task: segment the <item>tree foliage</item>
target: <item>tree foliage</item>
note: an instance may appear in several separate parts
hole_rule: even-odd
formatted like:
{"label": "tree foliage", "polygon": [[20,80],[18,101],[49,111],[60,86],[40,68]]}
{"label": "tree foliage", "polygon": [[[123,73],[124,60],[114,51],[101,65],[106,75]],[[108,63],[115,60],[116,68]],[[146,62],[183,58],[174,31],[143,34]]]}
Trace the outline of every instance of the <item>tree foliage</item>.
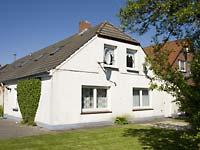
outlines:
{"label": "tree foliage", "polygon": [[[153,36],[153,40],[157,46],[155,46],[152,56],[147,57],[145,65],[150,65],[149,69],[153,71],[154,75],[151,79],[151,86],[153,89],[157,88],[157,89],[165,91],[171,94],[176,97],[176,102],[180,104],[182,110],[189,114],[189,120],[195,129],[200,129],[200,1],[198,0],[132,0],[128,0],[125,5],[125,6],[120,9],[119,15],[123,29],[133,32],[136,32],[142,35],[151,29],[155,29],[155,32]],[[191,63],[191,74],[189,77],[185,78],[183,74],[179,72],[177,68],[173,68],[169,62],[168,59],[170,52],[169,50],[161,50],[169,39],[173,38],[180,39],[187,39],[190,48],[190,52],[194,53],[194,58]],[[187,82],[188,78],[193,81],[192,85]],[[158,79],[162,84],[157,84]]]}
{"label": "tree foliage", "polygon": [[23,123],[28,123],[26,124],[33,125],[34,123],[35,117],[39,102],[40,98],[41,90],[41,81],[38,79],[29,79],[27,80],[20,80],[17,85],[17,97],[19,105],[23,120]]}

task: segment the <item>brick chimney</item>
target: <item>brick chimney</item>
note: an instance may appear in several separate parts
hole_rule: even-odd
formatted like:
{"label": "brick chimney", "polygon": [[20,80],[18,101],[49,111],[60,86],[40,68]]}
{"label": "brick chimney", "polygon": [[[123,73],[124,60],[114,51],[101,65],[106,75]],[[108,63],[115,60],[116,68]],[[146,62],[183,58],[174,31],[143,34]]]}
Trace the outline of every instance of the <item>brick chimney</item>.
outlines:
{"label": "brick chimney", "polygon": [[79,32],[81,32],[92,27],[91,23],[87,21],[80,21],[79,24]]}

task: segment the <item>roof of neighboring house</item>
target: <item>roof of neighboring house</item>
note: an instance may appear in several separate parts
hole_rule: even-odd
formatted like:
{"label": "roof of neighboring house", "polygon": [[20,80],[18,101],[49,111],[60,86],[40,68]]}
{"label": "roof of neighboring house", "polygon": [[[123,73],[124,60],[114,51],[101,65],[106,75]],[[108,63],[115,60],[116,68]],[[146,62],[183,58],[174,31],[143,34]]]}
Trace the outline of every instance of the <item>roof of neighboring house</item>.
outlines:
{"label": "roof of neighboring house", "polygon": [[22,58],[17,60],[11,64],[8,65],[0,70],[0,82],[3,82],[16,79],[23,78],[29,76],[37,75],[42,73],[46,73],[59,65],[63,62],[68,58],[92,38],[97,35],[99,37],[101,37],[114,40],[132,44],[136,45],[140,45],[140,43],[130,37],[119,29],[115,27],[111,24],[107,22],[104,22],[100,24],[85,31],[81,33],[78,33],[68,38],[35,52]]}
{"label": "roof of neighboring house", "polygon": [[[184,46],[187,43],[180,43],[184,41],[176,40],[174,41],[170,41],[164,44],[165,45],[161,48],[161,52],[163,50],[169,50],[170,52],[168,62],[169,60],[169,63],[173,65],[176,60],[182,51]],[[156,45],[152,45],[152,46],[145,47],[144,49],[145,53],[149,56],[153,55],[153,51],[155,47],[156,49]]]}

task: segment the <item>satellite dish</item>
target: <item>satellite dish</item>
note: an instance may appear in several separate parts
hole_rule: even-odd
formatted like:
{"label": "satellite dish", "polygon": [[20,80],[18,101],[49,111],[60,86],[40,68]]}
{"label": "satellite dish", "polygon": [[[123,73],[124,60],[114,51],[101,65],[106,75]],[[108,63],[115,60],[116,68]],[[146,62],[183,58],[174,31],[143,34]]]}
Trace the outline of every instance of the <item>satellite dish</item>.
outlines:
{"label": "satellite dish", "polygon": [[108,51],[105,55],[105,63],[109,65],[111,64],[111,61],[112,57],[110,52]]}

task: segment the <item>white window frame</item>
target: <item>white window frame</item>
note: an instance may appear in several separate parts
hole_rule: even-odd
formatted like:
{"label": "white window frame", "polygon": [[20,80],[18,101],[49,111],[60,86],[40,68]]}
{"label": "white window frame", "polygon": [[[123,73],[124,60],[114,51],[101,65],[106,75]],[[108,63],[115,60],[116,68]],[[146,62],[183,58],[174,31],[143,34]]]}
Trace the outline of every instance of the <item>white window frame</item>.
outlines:
{"label": "white window frame", "polygon": [[[99,112],[103,111],[102,112],[106,111],[110,111],[110,106],[109,108],[110,104],[110,96],[109,87],[101,86],[82,86],[81,92],[81,110],[83,113],[92,112]],[[93,104],[93,108],[82,108],[83,99],[82,98],[83,97],[82,93],[83,95],[82,90],[84,88],[92,88],[93,90],[93,98],[94,102]],[[105,108],[97,108],[97,89],[106,89],[107,91],[107,107]]]}
{"label": "white window frame", "polygon": [[[183,60],[178,60],[179,70],[182,72],[186,72],[186,64],[187,62]],[[184,65],[184,69],[181,68],[181,64],[183,61]]]}
{"label": "white window frame", "polygon": [[[129,70],[138,71],[137,62],[138,64],[137,56],[138,50],[134,49],[127,48],[126,51],[126,66],[127,72]],[[127,55],[131,55],[131,53],[132,53],[134,60],[133,67],[128,67],[127,64]]]}
{"label": "white window frame", "polygon": [[[134,90],[139,90],[139,94],[140,106],[132,106],[134,110],[135,109],[143,109],[152,108],[151,101],[151,93],[149,89],[147,88],[135,88],[135,86],[132,90],[132,105],[133,103],[133,99],[134,101],[133,96],[133,90],[136,89]],[[147,90],[148,91],[149,101],[149,106],[143,106],[143,99],[142,92],[143,90]]]}
{"label": "white window frame", "polygon": [[[117,47],[117,46],[106,44],[104,44],[104,51],[103,60],[105,68],[106,66],[110,67],[108,66],[115,68],[116,66],[116,56],[115,51]],[[111,50],[113,54],[113,59],[112,64],[106,64],[105,60],[106,52],[107,50]]]}

